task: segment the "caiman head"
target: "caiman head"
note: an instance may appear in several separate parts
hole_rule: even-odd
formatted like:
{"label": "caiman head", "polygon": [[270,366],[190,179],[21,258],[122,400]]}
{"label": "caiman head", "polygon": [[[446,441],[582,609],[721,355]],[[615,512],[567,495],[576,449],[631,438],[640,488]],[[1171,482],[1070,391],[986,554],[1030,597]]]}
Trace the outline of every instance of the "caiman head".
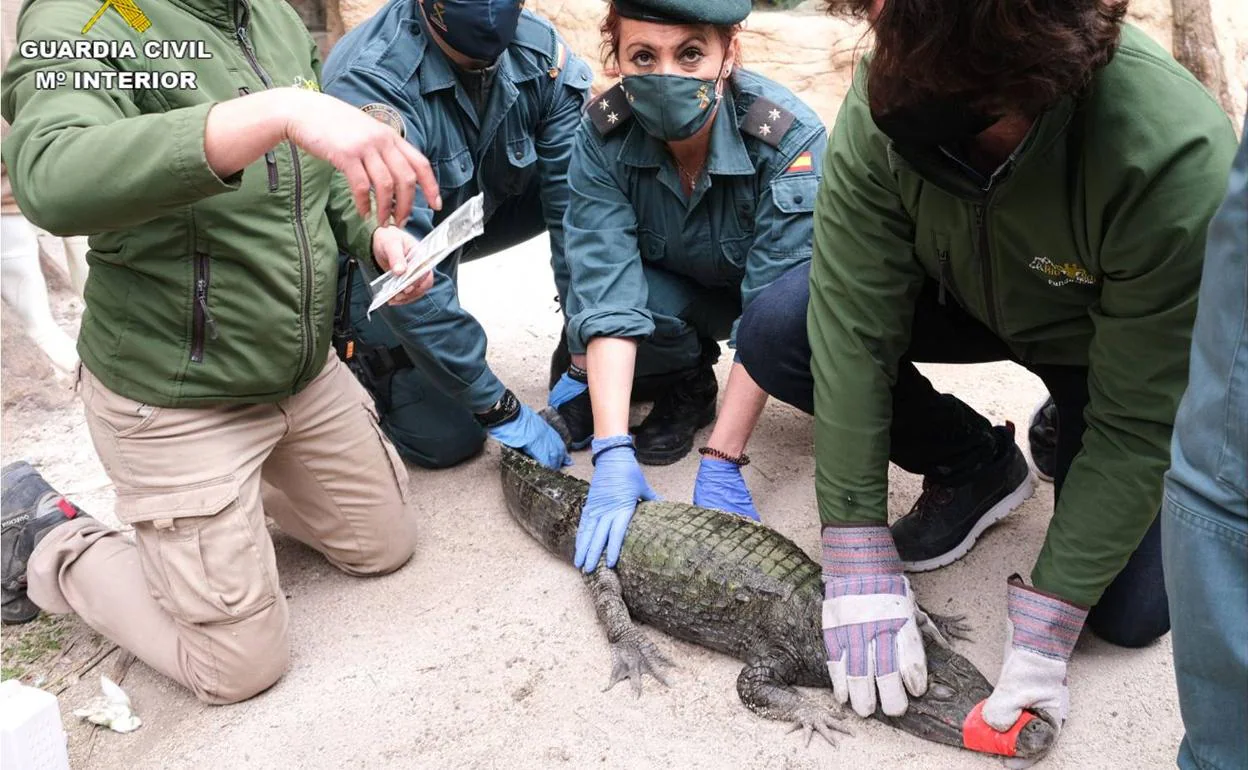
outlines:
{"label": "caiman head", "polygon": [[[992,686],[984,676],[969,660],[950,649],[925,637],[925,647],[929,676],[927,692],[920,698],[911,698],[906,713],[900,717],[887,717],[877,708],[875,718],[913,735],[947,745],[964,747],[964,726],[971,711],[991,694]],[[1028,722],[1019,733],[1013,748],[1013,756],[1023,759],[1032,759],[1043,755],[1051,748],[1056,738],[1056,729],[1043,718],[1035,718]]]}

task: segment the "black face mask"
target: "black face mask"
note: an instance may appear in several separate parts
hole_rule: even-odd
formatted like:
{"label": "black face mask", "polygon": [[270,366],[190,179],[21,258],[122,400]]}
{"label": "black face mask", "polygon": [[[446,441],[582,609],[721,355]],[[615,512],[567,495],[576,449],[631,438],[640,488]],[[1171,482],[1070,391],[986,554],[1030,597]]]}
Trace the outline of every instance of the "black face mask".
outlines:
{"label": "black face mask", "polygon": [[998,121],[1000,116],[986,114],[966,104],[964,99],[953,97],[928,99],[917,104],[883,112],[872,109],[872,116],[876,125],[881,131],[899,144],[930,147],[956,145],[972,138]]}

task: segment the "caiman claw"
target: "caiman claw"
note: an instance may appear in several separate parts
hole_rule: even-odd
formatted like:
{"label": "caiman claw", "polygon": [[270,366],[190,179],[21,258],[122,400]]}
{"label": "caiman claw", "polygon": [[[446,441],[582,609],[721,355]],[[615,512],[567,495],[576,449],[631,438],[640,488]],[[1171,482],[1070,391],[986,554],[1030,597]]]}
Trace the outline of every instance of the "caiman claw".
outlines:
{"label": "caiman claw", "polygon": [[805,745],[809,746],[814,733],[818,733],[834,747],[838,745],[832,731],[853,737],[853,733],[840,723],[844,716],[840,711],[823,704],[805,699],[794,708],[790,717],[794,723],[788,734],[795,732],[800,729],[804,731]]}
{"label": "caiman claw", "polygon": [[659,666],[677,667],[660,652],[656,645],[634,627],[620,639],[611,644],[613,664],[610,680],[603,692],[610,690],[620,681],[627,678],[631,681],[634,696],[639,697],[642,690],[642,677],[647,672],[666,687],[670,684],[659,670]]}
{"label": "caiman claw", "polygon": [[966,615],[943,615],[927,612],[925,624],[920,616],[920,630],[924,633],[932,636],[939,643],[946,647],[950,646],[948,639],[954,639],[967,642],[973,641],[970,635],[973,629],[966,621]]}

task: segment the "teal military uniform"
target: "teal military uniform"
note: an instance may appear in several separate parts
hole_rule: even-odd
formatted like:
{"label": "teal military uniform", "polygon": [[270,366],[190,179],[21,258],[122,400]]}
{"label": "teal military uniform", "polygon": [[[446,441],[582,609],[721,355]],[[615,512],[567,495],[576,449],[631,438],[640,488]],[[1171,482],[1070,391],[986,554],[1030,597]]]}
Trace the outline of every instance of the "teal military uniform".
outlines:
{"label": "teal military uniform", "polygon": [[485,362],[486,336],[478,322],[457,303],[457,266],[549,231],[557,294],[566,297],[562,217],[568,200],[567,163],[592,80],[592,70],[569,50],[548,22],[526,11],[521,14],[513,41],[497,61],[486,82],[458,71],[431,37],[417,0],[392,0],[367,21],[347,34],[334,48],[324,68],[324,91],[359,107],[398,130],[431,161],[443,200],[442,212],[433,212],[419,192],[406,227],[415,237],[423,237],[446,215],[480,192],[485,196],[486,232],[436,270],[434,286],[425,297],[410,305],[383,308],[367,319],[364,312],[369,300],[364,274],[357,270],[348,283],[346,261],[343,270],[340,305],[349,307],[358,367],[378,402],[383,427],[405,458],[425,467],[446,467],[478,452],[486,435],[472,415],[487,411],[506,390]]}
{"label": "teal military uniform", "polygon": [[743,309],[767,286],[793,268],[811,260],[812,217],[827,131],[813,111],[783,86],[748,70],[737,69],[729,80],[712,127],[706,170],[686,199],[676,166],[665,146],[633,122],[627,99],[619,85],[591,102],[579,130],[568,173],[572,196],[563,222],[571,285],[567,305],[569,349],[580,354],[594,337],[642,338],[637,361],[638,376],[678,371],[697,365],[707,341],[727,339],[735,349],[736,327]]}

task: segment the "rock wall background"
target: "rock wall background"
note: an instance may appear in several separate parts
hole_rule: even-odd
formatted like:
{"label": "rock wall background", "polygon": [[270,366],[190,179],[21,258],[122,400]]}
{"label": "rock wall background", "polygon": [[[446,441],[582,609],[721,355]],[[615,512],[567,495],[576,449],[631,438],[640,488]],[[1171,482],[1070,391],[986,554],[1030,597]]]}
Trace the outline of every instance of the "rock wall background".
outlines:
{"label": "rock wall background", "polygon": [[[821,0],[763,0],[747,21],[742,43],[745,65],[789,86],[810,104],[830,126],[849,86],[855,60],[871,46],[866,26],[827,16],[821,10]],[[599,48],[601,40],[597,28],[604,14],[605,0],[529,0],[527,7],[553,21],[575,51],[594,66],[596,74],[595,93],[609,87],[613,81],[603,73]],[[1209,0],[1236,108],[1232,117],[1241,131],[1248,96],[1248,3],[1243,0]],[[326,51],[345,32],[365,20],[384,4],[384,0],[291,0]],[[1169,51],[1172,37],[1170,0],[1132,0],[1129,17]],[[790,10],[766,10],[766,5]]]}

